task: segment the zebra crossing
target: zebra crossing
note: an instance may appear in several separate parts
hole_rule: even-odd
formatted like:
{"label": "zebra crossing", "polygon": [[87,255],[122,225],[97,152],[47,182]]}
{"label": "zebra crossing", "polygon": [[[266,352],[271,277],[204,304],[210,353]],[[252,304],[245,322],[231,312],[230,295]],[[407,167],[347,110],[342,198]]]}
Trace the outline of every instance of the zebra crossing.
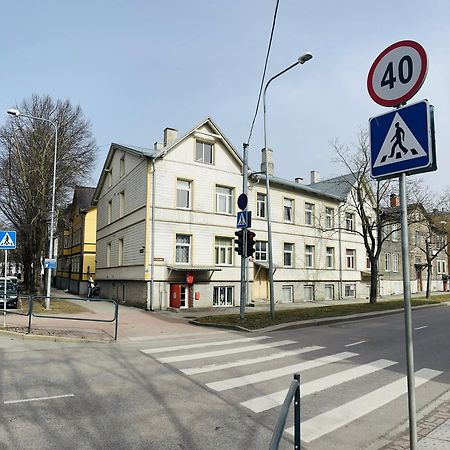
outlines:
{"label": "zebra crossing", "polygon": [[[140,351],[162,363],[171,365],[185,375],[194,379],[213,391],[232,396],[243,407],[257,414],[269,413],[282,404],[294,373],[301,373],[306,381],[301,383],[301,395],[302,399],[337,388],[351,389],[359,381],[364,389],[368,377],[384,372],[384,376],[376,378],[385,380],[385,384],[360,395],[342,404],[331,405],[324,401],[325,410],[302,421],[302,441],[311,442],[336,430],[384,406],[407,393],[407,378],[397,371],[392,371],[399,362],[386,359],[379,359],[357,364],[355,360],[361,354],[351,351],[329,352],[326,347],[315,345],[303,346],[295,340],[277,340],[269,336],[239,337],[231,333],[214,336],[200,337],[200,342],[188,343],[186,339],[178,345],[171,344],[166,346],[161,341],[153,342],[151,347],[140,349]],[[417,371],[415,381],[417,388],[432,380],[443,372],[424,368]],[[316,377],[318,368],[324,369],[325,375]],[[293,428],[288,427],[285,432],[293,434]],[[275,411],[272,419],[274,424],[278,413]]]}

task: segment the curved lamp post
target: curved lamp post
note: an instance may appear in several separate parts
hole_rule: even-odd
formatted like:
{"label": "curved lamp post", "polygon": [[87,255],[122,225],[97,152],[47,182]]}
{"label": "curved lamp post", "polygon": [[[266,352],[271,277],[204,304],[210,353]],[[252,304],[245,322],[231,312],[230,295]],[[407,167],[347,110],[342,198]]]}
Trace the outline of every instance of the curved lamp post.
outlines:
{"label": "curved lamp post", "polygon": [[273,263],[272,240],[271,218],[270,197],[270,188],[268,164],[267,149],[266,117],[266,94],[269,84],[274,80],[299,64],[303,64],[313,58],[312,53],[306,52],[298,58],[298,60],[268,80],[263,91],[263,116],[264,120],[263,124],[264,134],[265,168],[266,180],[266,193],[267,215],[268,250],[268,260],[269,282],[269,296],[271,317],[275,316],[274,294],[273,277]]}
{"label": "curved lamp post", "polygon": [[[57,150],[58,133],[58,129],[56,123],[48,119],[34,116],[23,113],[16,109],[10,109],[6,112],[10,115],[17,118],[17,117],[22,116],[31,119],[45,122],[49,123],[54,127],[55,133],[54,159],[53,164],[52,198],[51,208],[49,248],[49,259],[52,259],[53,253],[53,239],[55,204],[55,196],[56,174]],[[45,304],[46,309],[50,309],[50,299],[51,277],[51,270],[53,269],[47,268],[47,282]]]}

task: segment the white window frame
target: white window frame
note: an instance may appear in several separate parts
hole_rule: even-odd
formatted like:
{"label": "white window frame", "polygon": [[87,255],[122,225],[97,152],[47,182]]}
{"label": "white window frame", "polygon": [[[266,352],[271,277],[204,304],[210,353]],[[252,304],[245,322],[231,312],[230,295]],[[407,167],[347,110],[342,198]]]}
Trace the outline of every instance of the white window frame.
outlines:
{"label": "white window frame", "polygon": [[328,207],[326,207],[325,210],[325,227],[326,229],[330,229],[334,228],[334,208]]}
{"label": "white window frame", "polygon": [[233,286],[213,286],[213,307],[234,307],[234,290]]}
{"label": "white window frame", "polygon": [[[284,243],[283,257],[283,261],[284,267],[293,267],[294,263],[294,244],[292,243]],[[287,257],[289,260],[287,265],[286,261]]]}
{"label": "white window frame", "polygon": [[267,241],[256,241],[255,244],[255,260],[258,261],[267,261]]}
{"label": "white window frame", "polygon": [[333,247],[326,247],[326,269],[331,270],[329,269],[334,269],[335,265],[335,248]]}
{"label": "white window frame", "polygon": [[123,266],[124,260],[124,239],[122,238],[118,240],[118,266]]}
{"label": "white window frame", "polygon": [[106,247],[106,267],[111,267],[111,258],[112,244],[113,243],[109,242]]}
{"label": "white window frame", "polygon": [[356,268],[356,250],[354,249],[346,249],[346,268],[350,270],[355,270]]}
{"label": "white window frame", "polygon": [[257,217],[262,218],[266,218],[266,194],[261,193],[257,192],[257,209],[256,213]]}
{"label": "white window frame", "polygon": [[215,265],[232,265],[233,261],[232,259],[233,249],[233,240],[227,237],[215,236]]}
{"label": "white window frame", "polygon": [[305,268],[314,268],[315,260],[315,246],[311,245],[305,245]]}
{"label": "white window frame", "polygon": [[307,302],[313,302],[315,298],[314,285],[310,284],[311,285],[306,284],[308,285],[304,285],[304,301]]}
{"label": "white window frame", "polygon": [[[177,264],[190,264],[191,260],[191,250],[192,236],[187,234],[176,234],[175,260]],[[187,261],[181,260],[181,257],[179,260],[178,253],[177,249],[186,249],[187,247]],[[188,238],[188,242],[181,242],[181,238]]]}
{"label": "white window frame", "polygon": [[354,283],[348,283],[344,285],[344,297],[347,298],[356,298],[356,284]]}
{"label": "white window frame", "polygon": [[107,224],[111,224],[112,222],[112,199],[108,201],[107,208]]}
{"label": "white window frame", "polygon": [[346,212],[345,215],[345,225],[346,225],[345,229],[348,231],[355,231],[355,213]]}
{"label": "white window frame", "polygon": [[[292,285],[282,285],[282,303],[293,303],[294,299],[294,286]],[[286,297],[288,297],[288,300],[286,300]],[[288,293],[288,295],[285,294]]]}
{"label": "white window frame", "polygon": [[385,272],[391,272],[392,268],[391,261],[391,253],[385,253]]}
{"label": "white window frame", "polygon": [[177,179],[176,203],[176,207],[179,209],[191,210],[192,188],[192,181],[184,179]]}
{"label": "white window frame", "polygon": [[214,165],[214,146],[212,143],[208,143],[203,141],[196,141],[195,156],[195,161],[201,163]]}
{"label": "white window frame", "polygon": [[[325,284],[324,287],[324,300],[327,301],[333,301],[335,298],[335,293],[334,284]],[[329,293],[332,295],[327,295],[327,293]]]}
{"label": "white window frame", "polygon": [[313,225],[314,215],[314,204],[307,202],[305,202],[305,225]]}
{"label": "white window frame", "polygon": [[284,198],[283,213],[284,222],[287,223],[293,223],[294,221],[294,200],[289,198]]}
{"label": "white window frame", "polygon": [[233,214],[233,189],[226,186],[216,185],[216,212],[222,214]]}
{"label": "white window frame", "polygon": [[398,253],[394,253],[393,255],[392,262],[392,272],[397,273],[399,272],[399,255]]}
{"label": "white window frame", "polygon": [[119,170],[120,177],[123,177],[125,174],[125,154],[121,157],[120,161]]}
{"label": "white window frame", "polygon": [[124,190],[119,193],[119,218],[121,218],[124,216],[125,212],[125,192]]}

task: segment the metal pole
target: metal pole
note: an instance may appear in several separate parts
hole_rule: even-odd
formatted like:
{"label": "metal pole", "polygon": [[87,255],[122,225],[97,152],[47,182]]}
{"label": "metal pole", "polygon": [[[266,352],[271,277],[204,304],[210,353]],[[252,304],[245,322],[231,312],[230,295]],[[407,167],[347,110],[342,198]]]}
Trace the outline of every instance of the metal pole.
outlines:
{"label": "metal pole", "polygon": [[294,374],[294,379],[298,381],[298,386],[295,392],[294,401],[294,449],[299,450],[301,446],[301,432],[300,425],[301,427],[300,412],[301,414],[300,407],[300,373]]}
{"label": "metal pole", "polygon": [[[240,291],[240,320],[245,320],[245,308],[247,296],[246,287],[246,259],[247,237],[247,233],[244,229],[243,238],[243,248],[244,250],[241,256],[241,268]],[[248,177],[248,153],[247,151],[248,145],[244,143],[243,146],[243,193],[247,195]],[[247,207],[244,209],[247,210]]]}
{"label": "metal pole", "polygon": [[402,173],[399,177],[400,207],[401,213],[401,230],[402,252],[403,279],[404,297],[404,308],[405,330],[406,346],[407,368],[408,399],[409,419],[409,424],[410,450],[416,450],[417,446],[416,412],[415,391],[415,382],[414,365],[413,346],[412,325],[411,302],[410,278],[409,255],[408,229],[407,210],[406,187],[406,174]]}
{"label": "metal pole", "polygon": [[269,297],[271,318],[275,317],[274,287],[273,284],[273,263],[272,240],[271,214],[270,199],[270,188],[267,151],[266,110],[266,92],[269,85],[272,81],[300,63],[300,60],[299,60],[274,76],[266,83],[263,94],[263,120],[264,140],[265,162],[266,193],[267,217],[268,248],[267,252],[268,256],[269,284]]}
{"label": "metal pole", "polygon": [[5,250],[5,257],[4,262],[5,266],[4,271],[4,295],[3,299],[4,313],[4,320],[3,327],[6,328],[6,315],[7,291],[7,254],[8,250],[6,248]]}

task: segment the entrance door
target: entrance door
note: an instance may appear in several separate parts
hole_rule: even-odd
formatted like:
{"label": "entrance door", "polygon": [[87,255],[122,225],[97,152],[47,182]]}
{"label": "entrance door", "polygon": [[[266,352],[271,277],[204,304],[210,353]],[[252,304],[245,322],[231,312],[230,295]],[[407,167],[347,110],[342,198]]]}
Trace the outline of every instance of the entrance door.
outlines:
{"label": "entrance door", "polygon": [[188,308],[189,306],[189,286],[187,285],[180,285],[180,308]]}
{"label": "entrance door", "polygon": [[255,300],[268,299],[268,270],[260,266],[255,265],[254,271],[253,292],[253,297]]}

